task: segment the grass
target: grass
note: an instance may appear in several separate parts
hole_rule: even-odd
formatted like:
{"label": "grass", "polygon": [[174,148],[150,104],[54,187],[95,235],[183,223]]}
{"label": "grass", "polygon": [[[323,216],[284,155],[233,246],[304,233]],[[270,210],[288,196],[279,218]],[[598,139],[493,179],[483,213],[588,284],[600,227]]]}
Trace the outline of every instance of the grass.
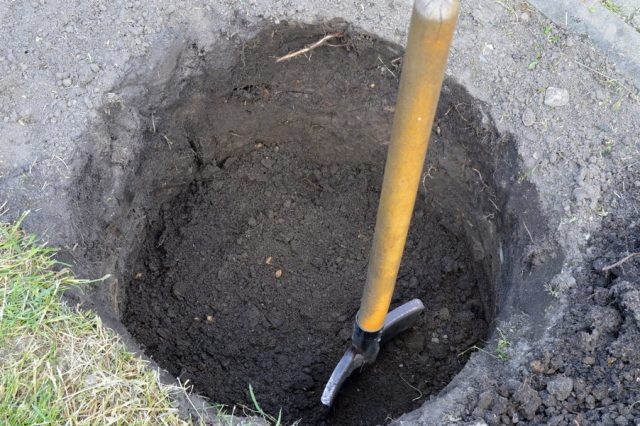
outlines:
{"label": "grass", "polygon": [[509,352],[512,345],[505,333],[499,328],[497,328],[498,336],[497,344],[493,354],[492,353],[477,345],[474,345],[460,353],[457,357],[460,357],[471,351],[477,351],[482,352],[500,361],[505,362],[510,360]]}
{"label": "grass", "polygon": [[497,358],[503,361],[508,361],[510,358],[509,353],[508,353],[511,347],[511,343],[508,339],[505,333],[499,328],[497,328],[498,335],[498,342],[495,350]]}
{"label": "grass", "polygon": [[547,38],[548,41],[555,45],[558,44],[561,39],[559,35],[554,33],[551,25],[548,25],[543,27],[543,32]]}
{"label": "grass", "polygon": [[617,14],[621,14],[623,9],[612,0],[601,0],[602,5],[607,9],[612,12]]}
{"label": "grass", "polygon": [[24,217],[12,224],[0,222],[0,425],[75,424],[98,425],[182,425],[191,423],[180,418],[170,398],[171,391],[185,392],[184,388],[159,384],[156,372],[149,369],[147,363],[128,351],[115,333],[104,327],[97,315],[68,307],[61,300],[62,293],[71,286],[85,285],[89,281],[76,279],[66,267],[54,259],[55,251],[38,242],[34,236],[26,235],[20,230]]}

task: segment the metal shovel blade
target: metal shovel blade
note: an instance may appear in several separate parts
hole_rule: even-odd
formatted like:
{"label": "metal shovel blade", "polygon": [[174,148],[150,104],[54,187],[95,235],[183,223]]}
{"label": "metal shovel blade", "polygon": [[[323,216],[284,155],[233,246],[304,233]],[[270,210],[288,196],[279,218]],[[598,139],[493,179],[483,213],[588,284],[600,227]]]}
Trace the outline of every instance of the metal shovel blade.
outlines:
{"label": "metal shovel blade", "polygon": [[[396,308],[387,314],[381,334],[380,344],[384,344],[410,328],[414,325],[418,317],[424,310],[424,304],[418,299],[414,299]],[[325,387],[320,401],[326,406],[330,407],[345,380],[356,370],[362,367],[366,364],[363,356],[358,353],[352,345],[345,353],[336,366]]]}

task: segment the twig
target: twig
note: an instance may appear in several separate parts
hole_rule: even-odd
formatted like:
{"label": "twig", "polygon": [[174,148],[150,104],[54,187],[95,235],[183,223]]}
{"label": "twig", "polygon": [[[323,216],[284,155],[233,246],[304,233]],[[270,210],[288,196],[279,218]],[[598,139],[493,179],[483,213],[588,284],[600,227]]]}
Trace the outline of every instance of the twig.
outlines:
{"label": "twig", "polygon": [[400,375],[398,376],[411,388],[419,393],[419,395],[413,399],[412,400],[412,401],[416,401],[422,398],[423,394],[421,390],[417,388],[412,385]]}
{"label": "twig", "polygon": [[395,78],[397,78],[396,74],[388,68],[384,62],[381,58],[382,57],[378,56],[378,60],[382,63],[383,67]]}
{"label": "twig", "polygon": [[480,172],[480,171],[475,168],[472,167],[471,169],[477,173],[480,179],[480,181],[483,186],[483,191],[486,188],[488,188],[488,186],[484,181]]}
{"label": "twig", "polygon": [[295,57],[306,53],[321,46],[329,40],[343,36],[344,35],[343,31],[338,33],[332,33],[325,36],[316,42],[301,49],[287,54],[281,57],[277,58],[276,63],[277,63],[291,59]]}
{"label": "twig", "polygon": [[531,232],[529,230],[527,225],[525,221],[523,219],[523,223],[524,227],[530,238],[532,243],[535,241],[533,240]]}
{"label": "twig", "polygon": [[602,271],[605,272],[619,266],[636,256],[640,255],[640,252],[634,252],[620,260],[610,265],[606,266],[602,268]]}
{"label": "twig", "polygon": [[56,158],[63,163],[67,170],[68,171],[70,170],[69,167],[65,161],[57,155],[53,155],[53,158]]}
{"label": "twig", "polygon": [[169,138],[164,134],[162,134],[162,136],[165,140],[167,143],[169,147],[170,149],[172,145],[172,144]]}
{"label": "twig", "polygon": [[0,307],[0,322],[1,324],[3,318],[6,302],[8,290],[8,279],[3,279],[3,293],[2,304]]}
{"label": "twig", "polygon": [[575,59],[572,60],[578,65],[599,75],[609,81],[613,81],[617,83],[628,92],[629,95],[635,100],[638,96],[636,92],[625,85],[620,80],[607,75]]}

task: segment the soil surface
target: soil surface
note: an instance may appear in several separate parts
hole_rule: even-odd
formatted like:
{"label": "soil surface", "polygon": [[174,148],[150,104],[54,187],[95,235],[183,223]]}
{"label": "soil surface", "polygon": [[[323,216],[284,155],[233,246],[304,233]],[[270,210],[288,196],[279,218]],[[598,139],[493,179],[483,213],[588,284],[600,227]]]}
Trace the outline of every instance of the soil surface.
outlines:
{"label": "soil surface", "polygon": [[[214,401],[232,406],[248,400],[248,385],[252,385],[259,403],[269,413],[283,412],[287,422],[302,418],[302,424],[324,424],[325,418],[320,396],[331,371],[348,345],[366,271],[381,180],[383,157],[362,152],[360,165],[336,164],[325,166],[298,157],[286,146],[260,144],[251,152],[227,162],[206,182],[196,182],[170,205],[163,206],[161,220],[155,225],[135,268],[136,279],[128,287],[125,323],[154,359]],[[342,392],[327,423],[349,425],[382,423],[421,404],[423,398],[445,386],[467,359],[458,355],[486,336],[487,324],[476,276],[468,267],[471,255],[463,239],[444,228],[421,201],[417,210],[394,301],[401,302],[417,297],[424,301],[427,313],[415,327],[384,349],[374,366],[360,373]]]}

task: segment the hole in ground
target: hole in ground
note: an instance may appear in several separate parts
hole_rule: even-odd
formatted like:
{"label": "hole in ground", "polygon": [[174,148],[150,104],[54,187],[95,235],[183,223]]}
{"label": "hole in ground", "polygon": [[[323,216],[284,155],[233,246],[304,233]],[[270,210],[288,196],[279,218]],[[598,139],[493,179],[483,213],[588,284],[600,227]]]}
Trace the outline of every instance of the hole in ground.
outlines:
{"label": "hole in ground", "polygon": [[[487,338],[497,310],[504,303],[510,271],[532,268],[542,255],[524,251],[523,230],[514,225],[519,204],[528,210],[527,232],[544,227],[528,184],[519,179],[514,142],[497,132],[482,106],[453,81],[445,82],[424,175],[394,298],[394,305],[418,296],[427,310],[414,328],[383,348],[377,363],[352,377],[328,414],[319,402],[323,386],[347,346],[364,281],[398,82],[401,48],[350,29],[337,46],[319,48],[309,57],[276,64],[273,58],[317,40],[327,28],[283,24],[265,29],[246,43],[231,67],[203,65],[202,74],[187,78],[179,65],[157,95],[114,100],[90,137],[107,143],[96,143],[86,157],[77,186],[78,223],[83,232],[85,265],[110,271],[115,279],[94,294],[94,302],[103,315],[116,314],[151,359],[217,403],[252,408],[248,388],[251,384],[264,411],[276,415],[281,408],[286,423],[302,418],[304,424],[380,424],[415,408],[446,385],[468,359],[463,352]],[[179,60],[193,61],[191,48]],[[344,24],[332,23],[334,30],[348,30]]]}

